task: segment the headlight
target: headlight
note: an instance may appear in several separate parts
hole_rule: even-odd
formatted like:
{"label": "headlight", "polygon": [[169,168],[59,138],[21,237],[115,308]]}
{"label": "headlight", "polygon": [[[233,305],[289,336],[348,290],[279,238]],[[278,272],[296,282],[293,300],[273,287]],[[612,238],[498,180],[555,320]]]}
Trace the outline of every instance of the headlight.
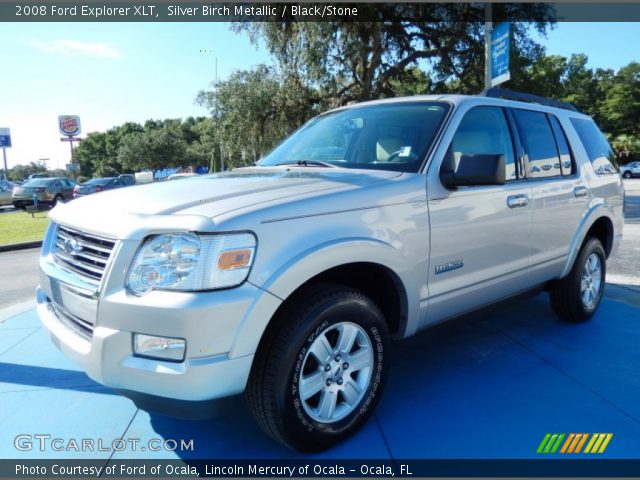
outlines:
{"label": "headlight", "polygon": [[127,287],[137,295],[143,295],[154,289],[186,291],[206,290],[238,286],[246,280],[252,264],[256,245],[255,236],[247,233],[216,235],[197,235],[193,233],[177,233],[153,236],[146,240],[135,256],[127,278]]}

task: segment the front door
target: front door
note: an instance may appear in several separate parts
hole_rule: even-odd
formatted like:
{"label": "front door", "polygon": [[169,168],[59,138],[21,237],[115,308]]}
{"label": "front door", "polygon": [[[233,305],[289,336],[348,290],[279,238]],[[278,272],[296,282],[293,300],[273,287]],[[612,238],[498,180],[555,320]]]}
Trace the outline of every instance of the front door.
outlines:
{"label": "front door", "polygon": [[499,185],[459,187],[455,189],[445,189],[439,181],[440,164],[430,167],[427,193],[429,205],[431,240],[428,280],[429,286],[429,300],[426,314],[422,320],[424,326],[498,300],[525,288],[530,251],[532,227],[531,189],[524,177],[521,159],[516,155],[511,130],[513,126],[503,108],[490,106],[472,107],[464,113],[444,157],[443,161],[454,161],[462,155],[504,155],[506,168],[506,184]]}

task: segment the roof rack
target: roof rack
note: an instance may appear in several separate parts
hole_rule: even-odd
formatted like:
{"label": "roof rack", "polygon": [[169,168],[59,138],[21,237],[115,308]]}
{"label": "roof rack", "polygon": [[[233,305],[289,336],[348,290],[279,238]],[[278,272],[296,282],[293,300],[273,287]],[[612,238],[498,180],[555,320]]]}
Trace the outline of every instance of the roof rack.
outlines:
{"label": "roof rack", "polygon": [[527,93],[519,92],[507,89],[496,88],[494,87],[485,90],[478,95],[493,98],[499,98],[534,103],[557,108],[578,112],[577,108],[571,104],[540,96]]}

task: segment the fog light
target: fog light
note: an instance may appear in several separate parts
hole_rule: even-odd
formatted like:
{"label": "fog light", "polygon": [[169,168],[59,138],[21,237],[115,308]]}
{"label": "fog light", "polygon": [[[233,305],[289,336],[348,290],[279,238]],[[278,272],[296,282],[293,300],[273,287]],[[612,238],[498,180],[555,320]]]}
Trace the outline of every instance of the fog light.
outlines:
{"label": "fog light", "polygon": [[186,343],[184,339],[166,337],[152,336],[143,334],[135,333],[133,341],[134,354],[140,356],[163,360],[174,361],[183,361],[185,357],[186,347]]}

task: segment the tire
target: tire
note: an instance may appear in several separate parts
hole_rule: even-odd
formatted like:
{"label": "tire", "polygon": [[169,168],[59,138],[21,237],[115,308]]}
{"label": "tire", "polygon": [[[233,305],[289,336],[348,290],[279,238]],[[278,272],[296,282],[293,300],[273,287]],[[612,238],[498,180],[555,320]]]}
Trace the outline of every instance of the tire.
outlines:
{"label": "tire", "polygon": [[55,196],[52,202],[51,203],[50,207],[51,209],[55,207],[58,203],[58,202],[62,200],[62,196],[60,195],[55,195]]}
{"label": "tire", "polygon": [[[267,329],[254,360],[245,395],[251,412],[263,430],[269,435],[288,447],[306,452],[315,452],[325,450],[351,435],[364,425],[372,413],[382,393],[389,365],[390,340],[383,314],[374,302],[357,290],[337,285],[321,285],[312,287],[283,308]],[[339,348],[342,338],[345,346],[351,344],[351,348]]]}
{"label": "tire", "polygon": [[550,299],[553,310],[561,319],[570,322],[583,322],[591,318],[597,309],[603,296],[606,274],[606,261],[605,252],[600,240],[592,237],[585,241],[569,274],[565,278],[552,282],[550,290]]}
{"label": "tire", "polygon": [[626,179],[628,179],[632,177],[632,176],[631,172],[627,171],[623,173],[623,177]]}

